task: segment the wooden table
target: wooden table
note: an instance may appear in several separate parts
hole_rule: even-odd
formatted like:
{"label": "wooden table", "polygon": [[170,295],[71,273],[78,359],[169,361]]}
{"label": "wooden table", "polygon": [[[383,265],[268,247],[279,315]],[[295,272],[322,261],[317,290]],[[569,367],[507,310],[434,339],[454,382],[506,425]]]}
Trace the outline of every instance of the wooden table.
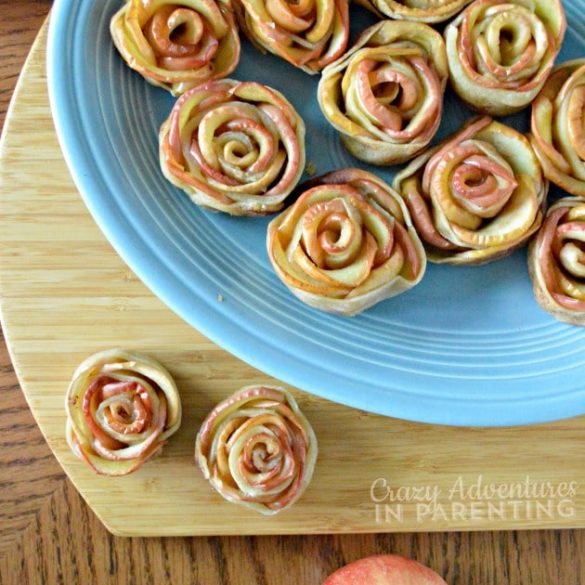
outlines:
{"label": "wooden table", "polygon": [[[20,391],[4,344],[0,349],[0,550],[0,584],[11,584],[144,583],[262,584],[289,583],[319,584],[328,573],[347,562],[370,554],[392,552],[412,557],[434,568],[451,584],[545,584],[578,585],[585,577],[585,531],[569,531],[442,534],[235,538],[121,539],[108,534],[71,485],[52,456],[33,420]],[[51,4],[50,0],[1,0],[2,18],[0,22],[0,124],[4,121],[7,105],[26,54]]]}

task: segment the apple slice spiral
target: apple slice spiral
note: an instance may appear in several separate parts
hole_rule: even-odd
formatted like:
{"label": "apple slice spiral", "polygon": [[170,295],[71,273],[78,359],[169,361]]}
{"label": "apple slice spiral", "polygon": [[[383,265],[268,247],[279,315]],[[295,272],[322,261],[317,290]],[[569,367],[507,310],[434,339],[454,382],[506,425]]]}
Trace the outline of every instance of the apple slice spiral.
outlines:
{"label": "apple slice spiral", "polygon": [[537,159],[527,139],[517,131],[485,116],[471,121],[461,130],[440,145],[422,154],[395,177],[394,186],[405,200],[416,228],[424,243],[429,258],[432,262],[455,264],[481,264],[500,258],[525,243],[540,227],[543,217],[543,208],[548,188]]}
{"label": "apple slice spiral", "polygon": [[327,174],[312,181],[294,204],[269,224],[267,241],[268,255],[277,274],[284,283],[300,300],[317,309],[344,315],[354,315],[385,299],[406,291],[419,283],[425,273],[426,257],[421,243],[412,225],[408,211],[398,194],[373,174],[356,169],[344,169]]}
{"label": "apple slice spiral", "polygon": [[251,41],[261,49],[271,52],[310,74],[318,73],[327,65],[342,55],[348,44],[349,32],[348,0],[234,0],[234,6],[240,26]]}
{"label": "apple slice spiral", "polygon": [[318,100],[324,116],[340,132],[343,145],[358,159],[373,164],[393,164],[409,160],[428,145],[439,127],[443,108],[443,96],[449,73],[444,43],[440,34],[427,25],[419,23],[383,21],[365,30],[343,57],[325,69],[318,87]]}
{"label": "apple slice spiral", "polygon": [[399,20],[405,20],[429,23],[436,23],[448,20],[463,8],[467,4],[473,0],[357,0],[357,2],[366,8],[380,15]]}
{"label": "apple slice spiral", "polygon": [[158,362],[147,356],[118,349],[96,353],[83,361],[75,372],[66,397],[67,424],[66,429],[67,441],[74,454],[84,460],[96,473],[111,476],[121,476],[133,472],[162,449],[168,438],[179,428],[181,421],[181,403],[177,388],[170,374]]}
{"label": "apple slice spiral", "polygon": [[541,92],[533,103],[531,123],[531,143],[541,163],[546,177],[569,193],[578,196],[585,197],[585,59],[578,59],[561,65],[554,70]]}
{"label": "apple slice spiral", "polygon": [[530,245],[529,256],[529,267],[536,299],[543,308],[557,319],[577,325],[585,326],[585,198],[570,197],[559,200],[548,210],[544,223],[537,236]]}
{"label": "apple slice spiral", "polygon": [[197,205],[235,215],[261,215],[278,211],[289,193],[294,189],[304,171],[305,159],[305,128],[302,119],[284,96],[275,90],[255,82],[241,82],[225,79],[204,84],[185,93],[176,103],[169,117],[162,125],[160,135],[160,162],[163,173],[171,183],[184,190]]}
{"label": "apple slice spiral", "polygon": [[241,389],[215,407],[204,421],[197,435],[195,450],[195,459],[202,472],[219,494],[229,501],[248,507],[266,515],[275,514],[293,505],[301,496],[311,480],[318,453],[317,440],[313,430],[291,393],[281,387],[252,385]]}
{"label": "apple slice spiral", "polygon": [[224,0],[127,0],[111,21],[110,30],[115,45],[127,64],[152,84],[166,89],[175,95],[180,95],[188,89],[207,81],[227,76],[237,67],[240,54],[240,42],[234,15],[230,3]]}
{"label": "apple slice spiral", "polygon": [[542,88],[551,71],[565,34],[566,20],[560,0],[476,0],[461,13],[444,31],[452,85],[458,95],[471,107],[481,113],[500,116],[516,112],[530,104]]}

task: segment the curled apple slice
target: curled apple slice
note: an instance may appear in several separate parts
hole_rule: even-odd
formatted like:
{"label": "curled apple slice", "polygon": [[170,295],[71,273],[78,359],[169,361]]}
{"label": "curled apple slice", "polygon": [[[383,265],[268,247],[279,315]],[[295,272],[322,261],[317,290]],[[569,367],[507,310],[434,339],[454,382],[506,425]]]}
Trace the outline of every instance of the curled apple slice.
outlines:
{"label": "curled apple slice", "polygon": [[444,43],[440,34],[426,24],[407,22],[383,21],[365,30],[353,46],[340,58],[325,69],[318,87],[318,101],[324,116],[340,133],[343,144],[356,158],[372,164],[393,164],[409,160],[428,145],[439,127],[443,108],[443,96],[448,76],[448,67]]}
{"label": "curled apple slice", "polygon": [[445,28],[445,38],[452,85],[459,97],[479,113],[499,116],[514,113],[530,104],[541,90],[552,69],[554,61],[561,47],[566,28],[565,14],[560,0],[476,0]]}
{"label": "curled apple slice", "polygon": [[203,422],[196,439],[195,458],[199,467],[214,488],[228,501],[248,507],[266,515],[273,515],[293,505],[301,496],[311,480],[318,452],[317,442],[313,429],[290,392],[280,387],[251,385],[241,389],[215,407]]}
{"label": "curled apple slice", "polygon": [[234,215],[262,215],[275,212],[282,208],[283,202],[297,184],[304,170],[305,160],[305,126],[297,112],[281,93],[262,84],[225,79],[203,84],[183,94],[176,103],[169,117],[163,124],[159,135],[161,168],[167,179],[187,193],[193,202],[201,206]]}
{"label": "curled apple slice", "polygon": [[487,117],[482,117],[471,121],[461,130],[438,146],[422,154],[395,177],[394,186],[402,195],[410,211],[414,224],[424,243],[429,259],[437,263],[464,264],[479,264],[489,262],[504,256],[525,243],[540,227],[543,217],[543,209],[549,183],[544,179],[540,165],[528,141],[522,134]]}
{"label": "curled apple slice", "polygon": [[139,73],[150,83],[168,90],[175,95],[179,95],[202,82],[227,76],[237,67],[240,54],[240,43],[237,27],[230,3],[224,0],[128,0],[112,18],[110,28],[114,44],[128,65]]}
{"label": "curled apple slice", "polygon": [[66,430],[67,440],[74,454],[81,458],[97,473],[112,476],[126,475],[136,470],[145,462],[161,450],[169,437],[179,428],[181,420],[181,403],[177,388],[169,372],[149,356],[118,349],[96,353],[83,361],[75,372],[66,396],[67,425]]}
{"label": "curled apple slice", "polygon": [[348,0],[234,0],[234,7],[240,27],[253,44],[280,57],[310,74],[318,73],[327,65],[342,55],[346,48],[349,37],[349,27]]}
{"label": "curled apple slice", "polygon": [[568,197],[557,201],[548,211],[543,225],[530,247],[528,260],[535,296],[541,307],[559,320],[577,325],[585,326],[585,198]]}
{"label": "curled apple slice", "polygon": [[332,574],[324,581],[322,585],[446,585],[445,581],[434,571],[418,562],[395,555],[375,555],[354,562],[344,566]]}
{"label": "curled apple slice", "polygon": [[531,125],[531,143],[541,163],[546,177],[572,195],[585,197],[585,58],[560,64],[553,72],[541,92],[533,103]]}
{"label": "curled apple slice", "polygon": [[412,225],[408,210],[397,193],[373,174],[356,169],[342,169],[312,180],[294,204],[269,224],[267,242],[269,257],[277,274],[287,287],[302,301],[311,306],[326,311],[346,315],[354,315],[383,300],[409,290],[422,279],[426,266],[426,256],[418,236]]}

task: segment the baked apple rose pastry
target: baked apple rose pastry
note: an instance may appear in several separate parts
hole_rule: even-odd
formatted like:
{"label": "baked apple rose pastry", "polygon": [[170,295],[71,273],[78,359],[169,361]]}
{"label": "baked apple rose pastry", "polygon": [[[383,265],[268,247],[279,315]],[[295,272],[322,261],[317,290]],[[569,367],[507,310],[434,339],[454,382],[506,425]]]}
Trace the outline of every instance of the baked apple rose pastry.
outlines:
{"label": "baked apple rose pastry", "polygon": [[556,202],[548,211],[543,225],[537,236],[530,245],[529,258],[529,267],[536,298],[542,308],[558,319],[572,324],[585,326],[585,198],[577,198],[569,197]]}
{"label": "baked apple rose pastry", "polygon": [[462,8],[472,0],[358,0],[358,3],[370,10],[393,19],[414,21],[430,23],[436,23],[445,21],[449,19],[462,9]]}
{"label": "baked apple rose pastry", "polygon": [[523,244],[536,232],[542,223],[544,203],[548,188],[537,159],[527,139],[515,130],[483,116],[471,121],[461,130],[440,145],[419,156],[395,178],[394,186],[401,194],[409,209],[415,226],[425,245],[428,257],[433,262],[455,264],[482,264],[504,256]]}
{"label": "baked apple rose pastry", "polygon": [[177,95],[207,80],[228,76],[237,66],[240,54],[240,42],[234,15],[229,3],[223,0],[128,0],[112,19],[110,29],[114,43],[127,64],[152,84],[168,90]]}
{"label": "baked apple rose pastry", "polygon": [[269,258],[277,274],[284,283],[300,300],[317,309],[344,315],[354,315],[383,300],[405,292],[420,282],[426,269],[426,258],[422,244],[412,225],[408,211],[399,195],[373,174],[357,169],[342,169],[314,179],[293,205],[269,224],[267,242]]}
{"label": "baked apple rose pastry", "polygon": [[317,440],[312,427],[289,392],[279,387],[251,385],[241,389],[215,407],[201,426],[196,439],[195,458],[206,479],[227,500],[250,508],[267,515],[275,514],[293,505],[301,496],[311,480],[318,453]]}
{"label": "baked apple rose pastry", "polygon": [[566,26],[565,16],[560,0],[476,0],[445,28],[445,35],[452,85],[458,95],[471,107],[481,113],[499,116],[514,113],[530,104],[542,88],[552,69],[555,58],[559,51],[564,37]]}
{"label": "baked apple rose pastry", "polygon": [[110,476],[119,476],[131,473],[160,451],[167,440],[181,425],[181,404],[178,390],[169,372],[149,356],[118,349],[101,352],[91,356],[82,362],[75,372],[66,397],[67,426],[66,431],[67,440],[74,454],[83,460],[97,473]]}
{"label": "baked apple rose pastry", "polygon": [[325,69],[318,87],[318,98],[321,109],[327,120],[340,132],[343,145],[358,159],[373,164],[393,164],[409,160],[428,145],[439,127],[443,106],[443,96],[449,72],[444,43],[441,35],[429,26],[420,23],[384,21],[365,30],[351,49],[340,59]]}
{"label": "baked apple rose pastry", "polygon": [[348,45],[349,29],[348,0],[234,0],[234,6],[240,26],[253,44],[284,59],[290,63],[310,74],[318,73],[327,65],[342,55]]}
{"label": "baked apple rose pastry", "polygon": [[171,183],[185,191],[197,205],[235,215],[261,215],[278,211],[289,193],[295,188],[304,170],[305,162],[305,126],[297,112],[280,92],[258,83],[226,79],[203,84],[185,93],[176,103],[169,117],[162,125],[160,135],[160,163],[164,174]]}
{"label": "baked apple rose pastry", "polygon": [[546,177],[573,195],[585,197],[585,58],[562,64],[554,70],[542,91],[533,103],[531,127],[532,131],[531,140],[533,147],[541,163]]}

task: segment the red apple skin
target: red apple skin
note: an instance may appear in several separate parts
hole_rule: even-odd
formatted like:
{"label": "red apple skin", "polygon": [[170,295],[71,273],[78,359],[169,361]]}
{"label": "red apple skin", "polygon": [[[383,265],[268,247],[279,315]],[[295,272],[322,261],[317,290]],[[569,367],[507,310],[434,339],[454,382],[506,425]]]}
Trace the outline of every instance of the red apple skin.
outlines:
{"label": "red apple skin", "polygon": [[445,581],[434,571],[418,562],[395,555],[375,555],[354,562],[344,566],[332,574],[324,581],[322,585],[447,585]]}

